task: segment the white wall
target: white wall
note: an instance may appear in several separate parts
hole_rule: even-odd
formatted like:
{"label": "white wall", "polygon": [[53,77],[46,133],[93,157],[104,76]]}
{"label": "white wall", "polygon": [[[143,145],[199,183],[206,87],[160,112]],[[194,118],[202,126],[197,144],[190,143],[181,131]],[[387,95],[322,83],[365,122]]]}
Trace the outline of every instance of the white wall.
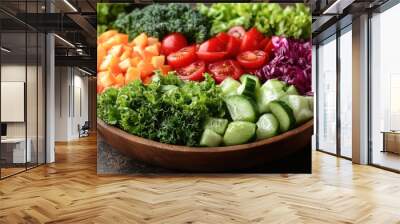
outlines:
{"label": "white wall", "polygon": [[55,141],[68,141],[76,139],[79,137],[78,129],[78,125],[83,125],[88,119],[88,78],[83,76],[84,74],[75,68],[67,67],[56,67],[56,76],[55,107]]}

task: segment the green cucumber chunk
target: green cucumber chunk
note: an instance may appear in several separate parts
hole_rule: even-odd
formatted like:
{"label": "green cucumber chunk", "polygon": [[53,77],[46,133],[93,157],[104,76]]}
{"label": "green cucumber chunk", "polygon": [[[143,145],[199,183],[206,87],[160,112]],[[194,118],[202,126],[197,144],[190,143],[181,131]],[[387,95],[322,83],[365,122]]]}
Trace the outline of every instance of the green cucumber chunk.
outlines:
{"label": "green cucumber chunk", "polygon": [[256,89],[259,89],[261,87],[259,78],[257,76],[248,74],[245,74],[240,77],[240,82],[243,83],[245,82],[245,79],[249,78],[254,80],[256,83]]}
{"label": "green cucumber chunk", "polygon": [[237,121],[242,121],[255,122],[256,118],[256,110],[255,110],[252,102],[247,97],[239,95],[233,95],[225,98],[225,101],[232,120]]}
{"label": "green cucumber chunk", "polygon": [[273,115],[278,119],[279,123],[280,130],[281,132],[285,132],[295,127],[296,121],[294,116],[293,111],[285,102],[278,100],[270,103],[270,108]]}
{"label": "green cucumber chunk", "polygon": [[265,113],[270,112],[270,110],[269,106],[270,102],[275,101],[273,100],[278,100],[282,97],[286,95],[286,93],[281,89],[267,88],[269,87],[264,86],[256,92],[256,101],[259,113]]}
{"label": "green cucumber chunk", "polygon": [[220,135],[213,131],[209,129],[205,129],[202,135],[200,142],[200,146],[215,147],[220,145],[222,141],[222,137]]}
{"label": "green cucumber chunk", "polygon": [[262,86],[262,88],[264,88],[272,90],[283,90],[287,88],[287,84],[285,82],[275,79],[269,79],[269,80],[265,82]]}
{"label": "green cucumber chunk", "polygon": [[268,114],[263,114],[259,119],[256,124],[257,126],[257,132],[256,130],[257,139],[264,139],[272,137],[278,134],[279,130],[279,123],[277,119],[273,114],[267,113]]}
{"label": "green cucumber chunk", "polygon": [[254,97],[256,93],[256,85],[257,85],[255,80],[251,78],[247,77],[245,77],[245,78],[240,86],[237,90],[238,94],[250,97]]}
{"label": "green cucumber chunk", "polygon": [[204,128],[207,129],[209,129],[215,132],[220,135],[223,135],[225,131],[228,124],[228,120],[227,119],[219,118],[213,118],[211,117],[206,120]]}
{"label": "green cucumber chunk", "polygon": [[286,90],[286,94],[289,95],[299,95],[299,94],[295,86],[294,85],[290,85]]}
{"label": "green cucumber chunk", "polygon": [[305,96],[294,95],[290,95],[286,97],[285,96],[285,101],[287,104],[292,110],[295,117],[296,123],[298,125],[307,121],[313,117],[313,112],[310,108],[309,101]]}
{"label": "green cucumber chunk", "polygon": [[225,145],[235,145],[247,143],[254,135],[256,130],[256,126],[254,123],[243,121],[234,121],[229,124],[223,138],[223,141]]}
{"label": "green cucumber chunk", "polygon": [[239,81],[232,79],[234,78],[228,77],[227,77],[220,85],[221,90],[223,95],[226,96],[235,95],[237,94],[237,90],[241,84],[240,83]]}

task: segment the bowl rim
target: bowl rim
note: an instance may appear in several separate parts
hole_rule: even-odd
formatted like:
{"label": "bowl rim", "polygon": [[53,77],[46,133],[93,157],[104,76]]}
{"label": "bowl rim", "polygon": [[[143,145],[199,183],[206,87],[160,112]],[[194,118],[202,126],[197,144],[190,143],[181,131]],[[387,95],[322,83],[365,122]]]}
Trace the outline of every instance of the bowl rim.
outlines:
{"label": "bowl rim", "polygon": [[258,146],[267,145],[272,143],[281,141],[287,138],[298,134],[304,131],[313,126],[314,119],[312,119],[293,129],[282,134],[266,139],[244,144],[230,146],[208,147],[193,147],[178,145],[173,145],[159,142],[141,137],[131,134],[117,127],[107,124],[99,118],[97,118],[97,124],[98,126],[97,131],[101,133],[105,131],[113,135],[119,136],[130,142],[135,142],[144,145],[150,145],[156,148],[168,151],[180,152],[203,153],[218,153],[240,151],[246,149],[253,148]]}

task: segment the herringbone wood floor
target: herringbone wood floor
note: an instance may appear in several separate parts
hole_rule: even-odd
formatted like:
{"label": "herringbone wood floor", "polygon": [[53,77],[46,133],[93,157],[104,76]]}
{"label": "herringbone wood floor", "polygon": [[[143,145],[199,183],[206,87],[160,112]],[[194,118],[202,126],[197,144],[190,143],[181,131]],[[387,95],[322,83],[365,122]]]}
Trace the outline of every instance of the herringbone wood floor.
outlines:
{"label": "herringbone wood floor", "polygon": [[318,152],[313,153],[313,175],[233,175],[181,176],[150,176],[130,177],[126,176],[100,177],[96,175],[96,147],[95,138],[91,137],[80,141],[57,145],[57,163],[34,169],[22,174],[0,181],[0,223],[170,223],[174,224],[183,223],[310,223],[400,223],[400,175],[375,168],[366,166],[353,165],[348,161]]}

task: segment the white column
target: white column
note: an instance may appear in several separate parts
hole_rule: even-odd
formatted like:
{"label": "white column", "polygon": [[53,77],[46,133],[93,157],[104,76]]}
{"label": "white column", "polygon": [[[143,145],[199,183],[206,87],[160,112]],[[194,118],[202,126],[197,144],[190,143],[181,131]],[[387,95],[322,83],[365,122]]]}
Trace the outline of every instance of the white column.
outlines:
{"label": "white column", "polygon": [[368,15],[363,15],[353,20],[352,29],[353,32],[352,37],[352,68],[353,72],[352,87],[352,93],[353,97],[352,106],[352,159],[354,163],[363,164],[368,164],[368,38]]}

